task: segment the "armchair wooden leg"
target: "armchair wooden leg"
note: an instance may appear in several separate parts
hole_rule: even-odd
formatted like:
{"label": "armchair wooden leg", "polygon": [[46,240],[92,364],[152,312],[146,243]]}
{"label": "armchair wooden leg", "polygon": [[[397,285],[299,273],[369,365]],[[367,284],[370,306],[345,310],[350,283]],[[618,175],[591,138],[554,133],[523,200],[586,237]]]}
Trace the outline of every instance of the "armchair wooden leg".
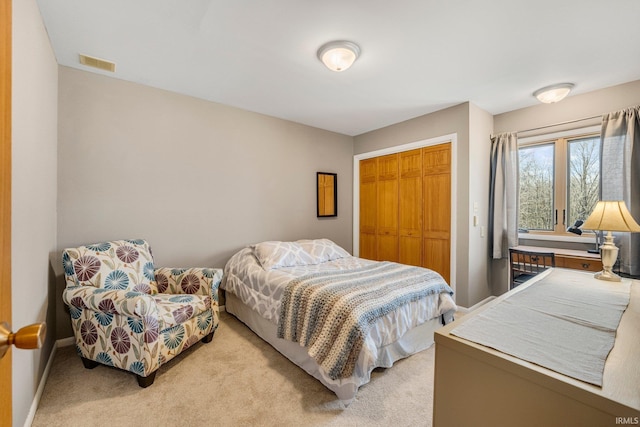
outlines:
{"label": "armchair wooden leg", "polygon": [[210,343],[212,341],[215,331],[213,331],[207,335],[203,338],[202,337],[202,342],[205,343]]}
{"label": "armchair wooden leg", "polygon": [[146,377],[143,377],[139,375],[136,375],[138,383],[140,387],[145,388],[153,384],[155,377],[157,371],[154,371]]}
{"label": "armchair wooden leg", "polygon": [[82,362],[85,368],[88,369],[92,369],[98,366],[99,364],[99,362],[82,357],[81,358]]}

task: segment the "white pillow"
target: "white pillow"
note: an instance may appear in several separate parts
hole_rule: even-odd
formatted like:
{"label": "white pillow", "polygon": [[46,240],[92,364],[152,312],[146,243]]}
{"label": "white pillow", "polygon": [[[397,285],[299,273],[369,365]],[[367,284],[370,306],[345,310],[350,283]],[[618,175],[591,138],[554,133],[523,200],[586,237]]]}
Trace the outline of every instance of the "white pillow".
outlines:
{"label": "white pillow", "polygon": [[351,256],[347,251],[329,239],[317,239],[313,240],[300,240],[296,242],[313,258],[314,263],[321,263]]}
{"label": "white pillow", "polygon": [[301,266],[316,263],[309,253],[304,250],[299,243],[294,242],[268,241],[253,245],[253,250],[254,254],[263,268],[263,269],[268,270],[286,267]]}

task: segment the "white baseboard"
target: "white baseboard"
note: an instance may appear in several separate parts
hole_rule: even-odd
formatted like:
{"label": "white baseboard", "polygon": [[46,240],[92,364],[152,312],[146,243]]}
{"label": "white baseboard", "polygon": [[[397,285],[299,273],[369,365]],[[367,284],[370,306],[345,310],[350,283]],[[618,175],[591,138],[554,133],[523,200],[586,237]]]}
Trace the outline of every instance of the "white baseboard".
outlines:
{"label": "white baseboard", "polygon": [[469,309],[465,307],[458,305],[457,306],[457,310],[455,311],[463,314],[467,314],[469,311]]}
{"label": "white baseboard", "polygon": [[24,427],[30,427],[32,424],[48,378],[56,354],[57,348],[74,345],[75,341],[74,337],[69,337],[63,339],[57,340],[54,344],[50,355],[44,370],[31,406],[28,414],[25,420]]}
{"label": "white baseboard", "polygon": [[495,296],[490,296],[488,297],[469,308],[468,308],[458,305],[456,310],[462,314],[466,314],[474,310],[487,303],[496,298],[498,298]]}
{"label": "white baseboard", "polygon": [[45,387],[55,355],[57,347],[57,342],[53,344],[52,350],[46,365],[41,378],[35,395],[32,404],[25,420],[24,427],[31,427],[37,409]]}
{"label": "white baseboard", "polygon": [[61,339],[60,339],[56,341],[56,345],[59,349],[59,347],[63,347],[70,346],[75,344],[75,339],[73,336],[65,338]]}
{"label": "white baseboard", "polygon": [[489,302],[497,298],[496,296],[489,296],[468,309],[470,311],[472,311]]}

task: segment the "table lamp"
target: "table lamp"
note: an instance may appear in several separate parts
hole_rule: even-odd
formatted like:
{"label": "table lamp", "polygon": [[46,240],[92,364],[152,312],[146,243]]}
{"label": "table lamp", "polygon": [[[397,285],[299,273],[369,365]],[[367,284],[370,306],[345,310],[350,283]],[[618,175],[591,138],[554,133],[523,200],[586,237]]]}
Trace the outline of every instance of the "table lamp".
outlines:
{"label": "table lamp", "polygon": [[603,271],[596,273],[595,278],[602,280],[612,281],[616,282],[621,281],[620,277],[611,270],[617,259],[619,250],[614,243],[612,231],[623,232],[640,232],[640,227],[631,215],[624,201],[599,201],[592,212],[583,225],[583,229],[608,231],[603,243],[600,247],[601,258],[603,266]]}

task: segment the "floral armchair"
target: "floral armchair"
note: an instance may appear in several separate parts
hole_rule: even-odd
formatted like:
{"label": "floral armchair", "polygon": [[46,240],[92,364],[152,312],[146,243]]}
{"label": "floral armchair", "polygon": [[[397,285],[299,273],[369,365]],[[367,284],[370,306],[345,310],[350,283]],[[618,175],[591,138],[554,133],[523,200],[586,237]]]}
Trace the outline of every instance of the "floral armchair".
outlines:
{"label": "floral armchair", "polygon": [[86,368],[91,369],[101,364],[115,367],[135,373],[140,387],[147,387],[153,383],[157,369],[165,363],[200,340],[206,343],[211,341],[219,323],[218,290],[223,270],[210,268],[155,268],[151,250],[146,240],[118,240],[65,249],[62,258],[66,282],[62,300],[69,306],[77,350]]}

